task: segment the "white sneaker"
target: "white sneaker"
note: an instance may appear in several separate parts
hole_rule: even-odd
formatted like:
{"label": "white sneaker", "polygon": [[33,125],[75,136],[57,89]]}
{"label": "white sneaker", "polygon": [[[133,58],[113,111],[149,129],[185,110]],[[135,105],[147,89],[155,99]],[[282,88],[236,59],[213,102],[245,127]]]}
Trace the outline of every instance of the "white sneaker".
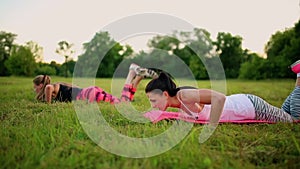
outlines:
{"label": "white sneaker", "polygon": [[153,78],[157,78],[158,76],[158,74],[153,70],[145,68],[143,68],[133,63],[134,64],[131,64],[129,69],[132,70],[134,70],[137,75],[140,76],[148,77]]}

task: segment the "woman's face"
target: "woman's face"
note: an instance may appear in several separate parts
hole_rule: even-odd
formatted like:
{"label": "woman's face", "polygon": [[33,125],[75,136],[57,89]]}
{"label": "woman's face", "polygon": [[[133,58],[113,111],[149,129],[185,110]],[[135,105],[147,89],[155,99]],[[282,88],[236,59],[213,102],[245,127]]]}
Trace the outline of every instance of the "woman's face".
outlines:
{"label": "woman's face", "polygon": [[35,92],[38,94],[41,90],[43,84],[36,85],[35,82],[33,86]]}
{"label": "woman's face", "polygon": [[146,93],[146,94],[151,104],[152,108],[158,108],[160,110],[165,111],[168,107],[168,93],[166,92],[162,92],[161,94],[152,92],[150,92]]}

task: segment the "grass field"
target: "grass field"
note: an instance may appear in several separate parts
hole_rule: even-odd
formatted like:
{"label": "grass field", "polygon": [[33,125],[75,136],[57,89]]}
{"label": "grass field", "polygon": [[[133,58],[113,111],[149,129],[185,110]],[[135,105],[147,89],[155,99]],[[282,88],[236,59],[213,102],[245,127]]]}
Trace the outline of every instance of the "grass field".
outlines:
{"label": "grass field", "polygon": [[[221,124],[207,141],[202,144],[198,144],[198,137],[203,125],[194,125],[188,135],[178,144],[167,152],[149,158],[129,158],[116,155],[105,150],[92,141],[83,129],[74,109],[74,103],[56,103],[49,105],[35,101],[31,78],[11,77],[0,77],[0,123],[1,127],[0,134],[0,168],[92,168],[115,169],[123,168],[134,169],[159,169],[176,168],[180,169],[197,168],[220,168],[224,169],[235,168],[239,169],[262,168],[300,168],[300,124],[273,124]],[[227,94],[240,93],[250,93],[260,96],[275,106],[280,106],[294,86],[294,80],[275,80],[253,81],[227,80]],[[133,122],[121,116],[114,107],[107,103],[98,103],[102,113],[112,127],[120,133],[133,137],[153,136],[162,132],[176,122],[163,121],[156,124],[146,123],[147,124]],[[143,91],[148,80],[144,80],[136,93],[135,101],[131,104],[138,110],[143,111],[149,109],[150,105]],[[110,91],[111,79],[96,79],[96,85]],[[210,87],[210,81],[198,81],[199,87]],[[52,81],[72,82],[72,79],[54,77]]]}

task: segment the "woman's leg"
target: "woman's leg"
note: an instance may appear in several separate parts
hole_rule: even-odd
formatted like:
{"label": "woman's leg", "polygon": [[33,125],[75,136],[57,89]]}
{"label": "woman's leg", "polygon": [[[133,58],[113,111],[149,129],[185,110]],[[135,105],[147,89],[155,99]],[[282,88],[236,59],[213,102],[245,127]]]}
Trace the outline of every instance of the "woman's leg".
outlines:
{"label": "woman's leg", "polygon": [[[133,69],[129,69],[129,72],[126,79],[124,87],[122,93],[121,99],[114,96],[106,92],[102,89],[96,86],[92,86],[87,88],[84,88],[78,96],[77,99],[82,100],[87,100],[90,102],[94,102],[94,101],[98,102],[102,101],[109,102],[112,104],[119,103],[122,101],[131,101],[133,100],[133,96],[136,90],[136,88],[140,80],[142,80],[143,77],[138,77],[136,73]],[[132,64],[133,67],[136,64]]]}
{"label": "woman's leg", "polygon": [[271,105],[261,98],[257,96],[253,95],[247,94],[248,98],[250,99],[253,104],[255,111],[257,120],[264,120],[272,122],[292,122],[293,120],[290,114],[289,114],[282,109],[276,107]]}
{"label": "woman's leg", "polygon": [[84,87],[78,95],[77,95],[76,99],[79,100],[86,100],[90,102],[91,103],[97,101],[95,102],[105,101],[103,102],[108,102],[112,104],[121,102],[122,101],[118,98],[108,93],[107,93],[102,89],[96,86],[90,86],[92,87],[85,88]]}
{"label": "woman's leg", "polygon": [[157,73],[155,71],[145,68],[143,68],[139,66],[136,64],[132,63],[130,66],[128,75],[127,76],[124,87],[122,92],[121,99],[123,101],[133,101],[133,98],[137,88],[141,80],[146,77],[154,78],[158,77]]}
{"label": "woman's leg", "polygon": [[290,99],[291,99],[290,102],[290,112],[291,116],[295,119],[293,120],[300,120],[300,86],[297,86],[292,93],[292,95]]}
{"label": "woman's leg", "polygon": [[[300,70],[296,71],[298,70],[294,68],[295,69],[292,69],[296,74],[297,72],[297,77],[296,81],[295,88],[291,93],[286,99],[282,105],[282,109],[291,115],[294,119],[295,120],[300,120]],[[296,66],[300,65],[300,63],[293,65]]]}
{"label": "woman's leg", "polygon": [[[297,87],[298,86],[299,88],[300,84],[300,73],[298,73],[297,76],[295,87]],[[298,76],[298,74],[299,74],[299,75]]]}
{"label": "woman's leg", "polygon": [[133,97],[136,91],[136,86],[137,88],[136,84],[134,87],[133,83],[135,80],[137,76],[136,72],[132,68],[133,66],[137,66],[139,65],[131,64],[130,69],[129,67],[129,72],[126,79],[121,95],[121,100],[124,101],[132,101],[133,99]]}

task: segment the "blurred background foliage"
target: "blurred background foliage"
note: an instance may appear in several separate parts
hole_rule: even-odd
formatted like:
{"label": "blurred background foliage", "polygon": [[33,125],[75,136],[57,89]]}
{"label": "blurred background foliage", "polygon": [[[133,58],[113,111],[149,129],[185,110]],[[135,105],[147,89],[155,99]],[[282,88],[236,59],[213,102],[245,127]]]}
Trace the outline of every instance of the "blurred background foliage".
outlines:
{"label": "blurred background foliage", "polygon": [[[295,76],[289,69],[290,64],[300,59],[300,19],[294,26],[283,31],[278,31],[274,33],[264,47],[264,56],[242,47],[243,38],[238,35],[233,35],[227,32],[218,32],[216,40],[212,40],[210,34],[207,30],[200,28],[196,28],[190,32],[186,32],[175,30],[171,35],[158,35],[148,40],[149,51],[134,51],[130,45],[123,45],[113,39],[108,32],[97,32],[89,42],[83,44],[83,53],[79,55],[77,61],[73,60],[74,51],[72,42],[62,41],[58,42],[58,46],[55,52],[65,58],[65,62],[61,64],[54,61],[47,63],[43,63],[43,47],[39,46],[36,42],[30,41],[22,45],[14,43],[18,34],[2,31],[0,31],[0,76],[34,76],[40,74],[44,74],[69,77],[73,76],[86,77],[112,77],[118,68],[118,76],[126,76],[129,64],[134,62],[146,67],[154,67],[167,70],[172,73],[185,77],[191,71],[196,79],[210,79],[207,70],[208,63],[217,63],[218,60],[221,61],[226,77],[234,79],[238,78],[259,80],[260,79],[285,78],[294,78]],[[178,67],[178,57],[182,63],[188,66],[189,70]]]}

